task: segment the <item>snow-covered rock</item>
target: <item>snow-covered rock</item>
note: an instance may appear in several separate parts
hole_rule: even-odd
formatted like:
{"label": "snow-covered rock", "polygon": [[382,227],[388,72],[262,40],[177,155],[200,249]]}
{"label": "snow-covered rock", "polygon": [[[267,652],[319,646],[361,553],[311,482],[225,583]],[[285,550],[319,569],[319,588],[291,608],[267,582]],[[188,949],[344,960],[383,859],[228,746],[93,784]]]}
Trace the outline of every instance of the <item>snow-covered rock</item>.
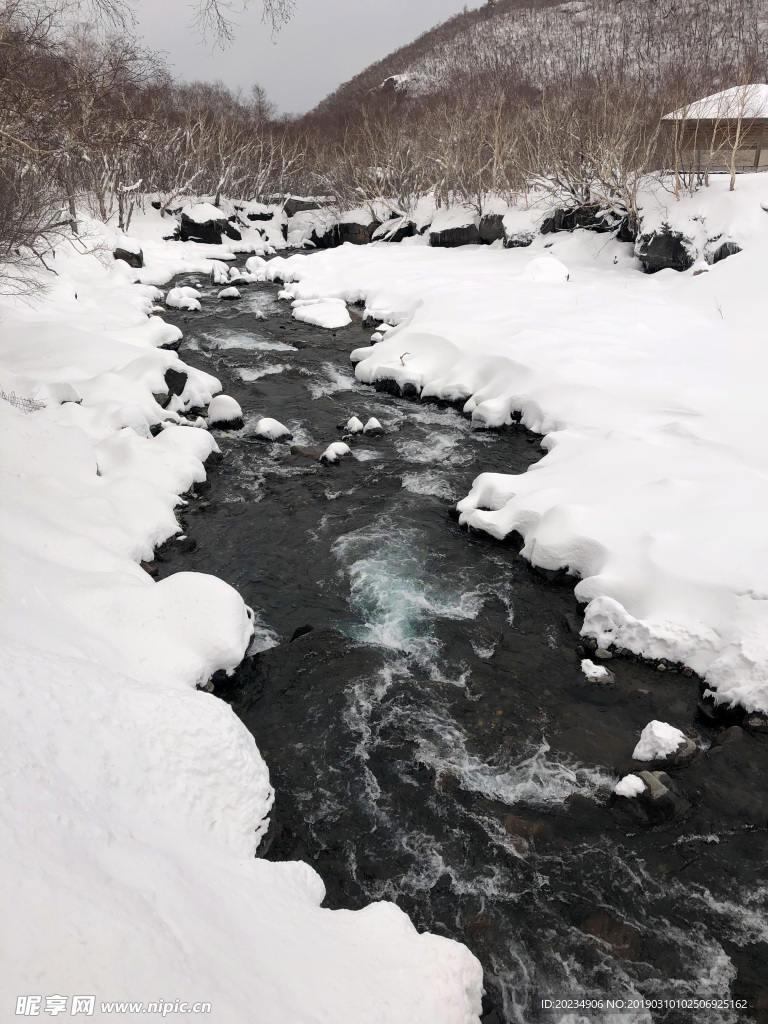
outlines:
{"label": "snow-covered rock", "polygon": [[687,738],[682,731],[664,722],[653,720],[644,729],[632,755],[634,760],[643,761],[663,760],[675,754],[686,742]]}
{"label": "snow-covered rock", "polygon": [[646,791],[646,783],[638,775],[630,774],[625,776],[618,782],[614,788],[614,793],[618,796],[624,797],[630,799],[637,797]]}
{"label": "snow-covered rock", "polygon": [[242,410],[238,402],[229,396],[221,394],[213,398],[208,407],[207,421],[209,426],[214,426],[224,429],[237,430],[242,428],[244,424]]}
{"label": "snow-covered rock", "polygon": [[438,211],[433,220],[429,232],[429,245],[435,247],[451,248],[471,244],[479,244],[481,240],[479,215],[472,209],[458,206]]}
{"label": "snow-covered rock", "polygon": [[374,436],[383,435],[385,431],[378,419],[371,416],[365,424],[363,429],[365,434]]}
{"label": "snow-covered rock", "polygon": [[332,442],[321,455],[320,460],[325,463],[335,463],[339,461],[341,457],[351,454],[351,449],[345,442]]}
{"label": "snow-covered rock", "polygon": [[583,659],[581,662],[581,669],[583,673],[590,682],[605,682],[610,679],[611,674],[605,666],[595,664],[589,659]]}
{"label": "snow-covered rock", "polygon": [[235,300],[241,297],[240,291],[235,286],[230,286],[220,290],[217,296],[218,300]]}
{"label": "snow-covered rock", "polygon": [[273,418],[263,417],[258,420],[254,429],[256,436],[268,440],[273,441],[290,440],[293,436],[289,428]]}
{"label": "snow-covered rock", "polygon": [[181,210],[180,227],[180,237],[182,241],[192,241],[207,244],[221,244],[222,234],[230,230],[226,213],[209,203],[204,202],[195,204],[188,204]]}
{"label": "snow-covered rock", "polygon": [[172,288],[168,292],[165,299],[166,306],[173,308],[183,309],[193,311],[200,311],[202,307],[200,301],[201,293],[196,289],[189,287]]}
{"label": "snow-covered rock", "polygon": [[364,427],[362,421],[357,416],[353,416],[345,423],[345,429],[352,433],[359,433],[363,431]]}
{"label": "snow-covered rock", "polygon": [[297,320],[330,330],[343,328],[351,323],[351,318],[345,302],[340,299],[329,298],[325,299],[301,299],[292,301],[293,317]]}

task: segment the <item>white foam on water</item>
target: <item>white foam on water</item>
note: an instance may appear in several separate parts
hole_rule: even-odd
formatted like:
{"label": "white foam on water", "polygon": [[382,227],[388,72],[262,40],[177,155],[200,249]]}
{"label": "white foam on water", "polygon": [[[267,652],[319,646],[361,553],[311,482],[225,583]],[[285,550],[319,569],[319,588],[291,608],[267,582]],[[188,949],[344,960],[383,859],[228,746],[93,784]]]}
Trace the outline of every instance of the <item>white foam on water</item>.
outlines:
{"label": "white foam on water", "polygon": [[380,459],[380,455],[378,452],[371,449],[353,449],[352,455],[359,461],[374,461]]}
{"label": "white foam on water", "polygon": [[446,475],[436,470],[425,470],[427,471],[413,472],[404,474],[401,479],[402,487],[412,493],[420,495],[438,497],[448,501],[456,501],[458,493],[451,484]]}
{"label": "white foam on water", "polygon": [[280,374],[290,367],[286,364],[264,364],[257,367],[241,367],[235,368],[235,371],[243,382],[252,382],[269,375]]}
{"label": "white foam on water", "polygon": [[255,611],[253,621],[254,632],[249,646],[246,652],[246,658],[273,648],[279,645],[281,641],[279,636],[276,631],[264,623],[260,613]]}
{"label": "white foam on water", "polygon": [[189,336],[185,343],[186,348],[197,350],[216,350],[273,351],[277,352],[298,351],[292,345],[259,335],[253,331],[231,330],[221,328],[211,332],[200,332]]}
{"label": "white foam on water", "polygon": [[428,633],[436,619],[467,620],[477,618],[486,596],[478,589],[461,592],[442,593],[424,559],[424,546],[416,529],[384,524],[363,528],[337,538],[332,548],[334,555],[344,563],[350,582],[350,606],[363,618],[363,625],[355,631],[356,639],[388,648],[414,658],[428,668],[440,647],[439,641]]}
{"label": "white foam on water", "polygon": [[395,446],[400,456],[406,461],[419,464],[430,464],[448,462],[454,465],[465,464],[473,459],[473,453],[462,446],[465,439],[462,435],[454,431],[448,432],[436,432],[423,439],[395,439]]}
{"label": "white foam on water", "polygon": [[349,391],[364,391],[363,387],[351,373],[338,367],[331,363],[327,362],[321,366],[321,371],[325,378],[313,380],[307,384],[308,389],[313,400],[339,393]]}

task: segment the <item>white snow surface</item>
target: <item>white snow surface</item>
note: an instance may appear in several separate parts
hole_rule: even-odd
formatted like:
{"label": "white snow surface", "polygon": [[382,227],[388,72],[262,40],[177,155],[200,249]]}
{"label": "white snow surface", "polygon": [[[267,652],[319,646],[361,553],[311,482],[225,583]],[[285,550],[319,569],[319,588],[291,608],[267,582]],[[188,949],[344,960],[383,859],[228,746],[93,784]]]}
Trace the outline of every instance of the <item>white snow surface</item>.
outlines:
{"label": "white snow surface", "polygon": [[240,291],[235,286],[230,286],[219,291],[217,297],[220,300],[237,299],[241,297]]}
{"label": "white snow surface", "polygon": [[243,416],[242,410],[238,402],[230,396],[224,395],[218,395],[213,398],[208,408],[208,424],[212,426],[221,423],[227,423],[233,421],[242,420]]}
{"label": "white snow surface", "polygon": [[768,85],[760,83],[733,87],[693,102],[665,116],[663,120],[695,120],[744,119],[748,121],[757,118],[768,118]]}
{"label": "white snow surface", "polygon": [[334,298],[313,298],[292,301],[293,317],[298,320],[312,325],[331,330],[343,328],[351,323],[351,317],[344,302]]}
{"label": "white snow surface", "polygon": [[362,421],[356,416],[352,416],[346,423],[346,429],[353,433],[360,433],[364,429]]}
{"label": "white snow surface", "polygon": [[165,302],[168,307],[188,310],[193,311],[200,311],[202,307],[199,301],[201,294],[198,290],[190,287],[179,287],[169,290],[166,296]]}
{"label": "white snow surface", "polygon": [[676,752],[680,746],[686,742],[685,734],[675,727],[655,719],[644,728],[632,756],[635,761],[653,761],[667,758]]}
{"label": "white snow surface", "polygon": [[614,794],[627,798],[634,798],[642,794],[646,788],[645,782],[638,775],[630,774],[621,779],[614,788]]}
{"label": "white snow surface", "polygon": [[226,213],[212,204],[204,202],[193,204],[189,204],[183,207],[182,214],[195,223],[201,224],[213,221],[227,221]]}
{"label": "white snow surface", "polygon": [[[649,657],[684,662],[705,678],[719,701],[738,702],[750,710],[768,708],[768,542],[763,513],[768,504],[768,352],[762,332],[765,266],[768,262],[768,175],[740,175],[736,190],[730,194],[726,175],[679,204],[662,190],[642,196],[645,218],[737,240],[744,250],[700,275],[670,271],[644,276],[629,246],[584,231],[536,238],[530,247],[505,250],[477,247],[449,250],[403,245],[350,246],[272,261],[265,276],[283,279],[293,299],[326,296],[367,303],[366,315],[398,325],[392,335],[352,353],[358,379],[369,384],[382,377],[417,386],[423,395],[461,402],[476,428],[504,426],[517,411],[526,427],[544,435],[542,460],[523,475],[482,474],[459,506],[463,523],[501,538],[517,529],[525,539],[523,554],[536,565],[553,569],[566,566],[581,577],[575,595],[586,604],[585,633]],[[533,260],[555,259],[570,271],[570,280],[534,280]]]}
{"label": "white snow surface", "polygon": [[[182,492],[205,477],[203,462],[217,446],[208,431],[178,423],[181,409],[208,404],[220,383],[157,346],[179,338],[179,332],[151,314],[158,284],[181,272],[211,273],[210,255],[222,256],[219,247],[158,241],[157,232],[167,227],[158,216],[144,241],[145,269],[59,250],[48,292],[36,305],[0,298],[0,388],[36,399],[27,415],[0,397],[0,743],[3,753],[3,799],[0,803],[3,914],[0,983],[6,1002],[23,993],[96,994],[95,1021],[113,1019],[100,1011],[100,1000],[186,999],[212,1002],[212,1024],[247,1024],[255,1019],[350,1024],[470,1024],[479,1016],[482,975],[477,960],[459,943],[416,932],[404,913],[386,902],[356,912],[323,910],[323,881],[304,863],[271,863],[254,857],[273,800],[268,772],[251,736],[224,702],[194,688],[217,670],[235,668],[250,642],[253,617],[235,590],[210,575],[180,572],[157,583],[137,564],[180,528],[173,512]],[[164,411],[152,397],[165,391],[163,375],[169,366],[188,372],[186,391]],[[152,438],[148,427],[165,419],[168,427]],[[108,252],[116,237],[105,231],[100,249]]]}

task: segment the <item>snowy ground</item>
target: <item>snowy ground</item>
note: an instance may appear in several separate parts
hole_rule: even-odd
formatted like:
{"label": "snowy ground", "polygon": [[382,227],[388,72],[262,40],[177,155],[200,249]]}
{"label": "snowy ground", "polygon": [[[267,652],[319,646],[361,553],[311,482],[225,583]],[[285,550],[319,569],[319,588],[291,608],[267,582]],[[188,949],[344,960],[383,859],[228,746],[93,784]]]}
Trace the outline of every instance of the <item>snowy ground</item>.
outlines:
{"label": "snowy ground", "polygon": [[[768,548],[764,524],[768,498],[768,354],[763,327],[764,272],[768,261],[768,176],[744,176],[730,195],[725,178],[678,204],[667,192],[645,197],[647,225],[666,220],[689,231],[699,246],[716,237],[739,242],[744,251],[710,268],[702,261],[690,271],[642,275],[630,247],[588,232],[538,237],[530,248],[466,247],[459,250],[431,249],[418,237],[397,245],[353,246],[271,262],[267,276],[286,281],[290,299],[366,301],[369,314],[398,326],[377,343],[353,353],[358,378],[368,383],[384,377],[417,385],[423,395],[461,401],[477,427],[500,427],[521,411],[523,424],[543,434],[546,457],[523,476],[481,475],[459,507],[465,523],[500,538],[517,529],[525,539],[524,556],[549,569],[566,566],[581,578],[575,593],[586,605],[585,633],[649,657],[682,661],[704,676],[721,701],[739,702],[749,709],[768,709]],[[553,256],[568,268],[568,281],[558,267],[532,263]]]}
{"label": "snowy ground", "polygon": [[175,341],[179,333],[149,313],[160,296],[156,288],[181,271],[207,272],[221,248],[160,241],[161,224],[136,223],[148,266],[139,272],[111,260],[109,238],[100,257],[60,252],[49,293],[34,304],[0,299],[0,548],[0,661],[3,765],[2,844],[3,935],[2,994],[5,1020],[15,1013],[17,997],[51,997],[96,996],[94,1019],[116,1019],[99,1007],[109,1000],[211,1002],[210,1020],[224,1024],[280,1022],[471,1024],[480,1010],[481,967],[462,945],[417,932],[402,912],[384,902],[355,913],[322,910],[323,884],[305,864],[271,864],[254,857],[273,799],[268,772],[251,736],[225,704],[197,688],[217,669],[235,667],[249,645],[252,615],[234,589],[210,576],[183,572],[156,584],[138,563],[179,529],[173,510],[183,492],[205,476],[204,461],[217,446],[207,430],[172,422],[155,438],[149,426],[179,416],[157,405],[168,367],[188,372],[186,389],[170,410],[207,405],[220,384],[157,346]]}

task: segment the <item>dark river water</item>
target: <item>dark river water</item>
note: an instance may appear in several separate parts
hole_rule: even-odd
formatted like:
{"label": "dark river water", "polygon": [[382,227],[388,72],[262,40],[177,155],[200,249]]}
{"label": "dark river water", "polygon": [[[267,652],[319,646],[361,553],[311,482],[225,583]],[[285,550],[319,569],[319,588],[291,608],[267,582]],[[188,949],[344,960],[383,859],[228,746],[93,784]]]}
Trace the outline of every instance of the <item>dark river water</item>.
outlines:
{"label": "dark river water", "polygon": [[[633,660],[612,659],[610,684],[589,683],[580,670],[580,616],[570,580],[546,580],[518,556],[516,548],[459,527],[453,508],[481,471],[522,472],[542,455],[537,439],[523,431],[475,432],[457,410],[398,397],[356,383],[348,354],[371,337],[359,319],[335,333],[297,323],[272,285],[243,287],[240,301],[216,302],[217,289],[193,274],[177,281],[203,288],[203,313],[165,315],[185,331],[181,354],[188,363],[214,373],[245,411],[245,430],[216,433],[225,458],[209,472],[210,489],[190,499],[180,518],[196,550],[167,545],[160,576],[187,568],[216,574],[237,588],[259,619],[252,653],[233,679],[217,689],[255,736],[277,791],[272,826],[259,854],[273,860],[304,859],[315,867],[327,885],[327,907],[357,908],[377,899],[395,900],[421,929],[460,939],[480,957],[486,976],[485,1024],[523,1021],[768,1020],[768,740],[700,718],[698,681]],[[656,717],[699,735],[706,751],[689,767],[669,774],[689,809],[671,822],[647,827],[625,817],[611,798],[612,785],[628,770],[639,730]],[[663,1006],[648,1011],[542,1010],[541,999],[724,1000],[720,1006]],[[317,457],[352,414],[380,419],[386,434],[350,440],[354,456],[323,466]],[[293,429],[293,445],[263,442],[248,435],[261,415],[276,417]],[[307,624],[314,630],[289,643],[295,630]]]}

